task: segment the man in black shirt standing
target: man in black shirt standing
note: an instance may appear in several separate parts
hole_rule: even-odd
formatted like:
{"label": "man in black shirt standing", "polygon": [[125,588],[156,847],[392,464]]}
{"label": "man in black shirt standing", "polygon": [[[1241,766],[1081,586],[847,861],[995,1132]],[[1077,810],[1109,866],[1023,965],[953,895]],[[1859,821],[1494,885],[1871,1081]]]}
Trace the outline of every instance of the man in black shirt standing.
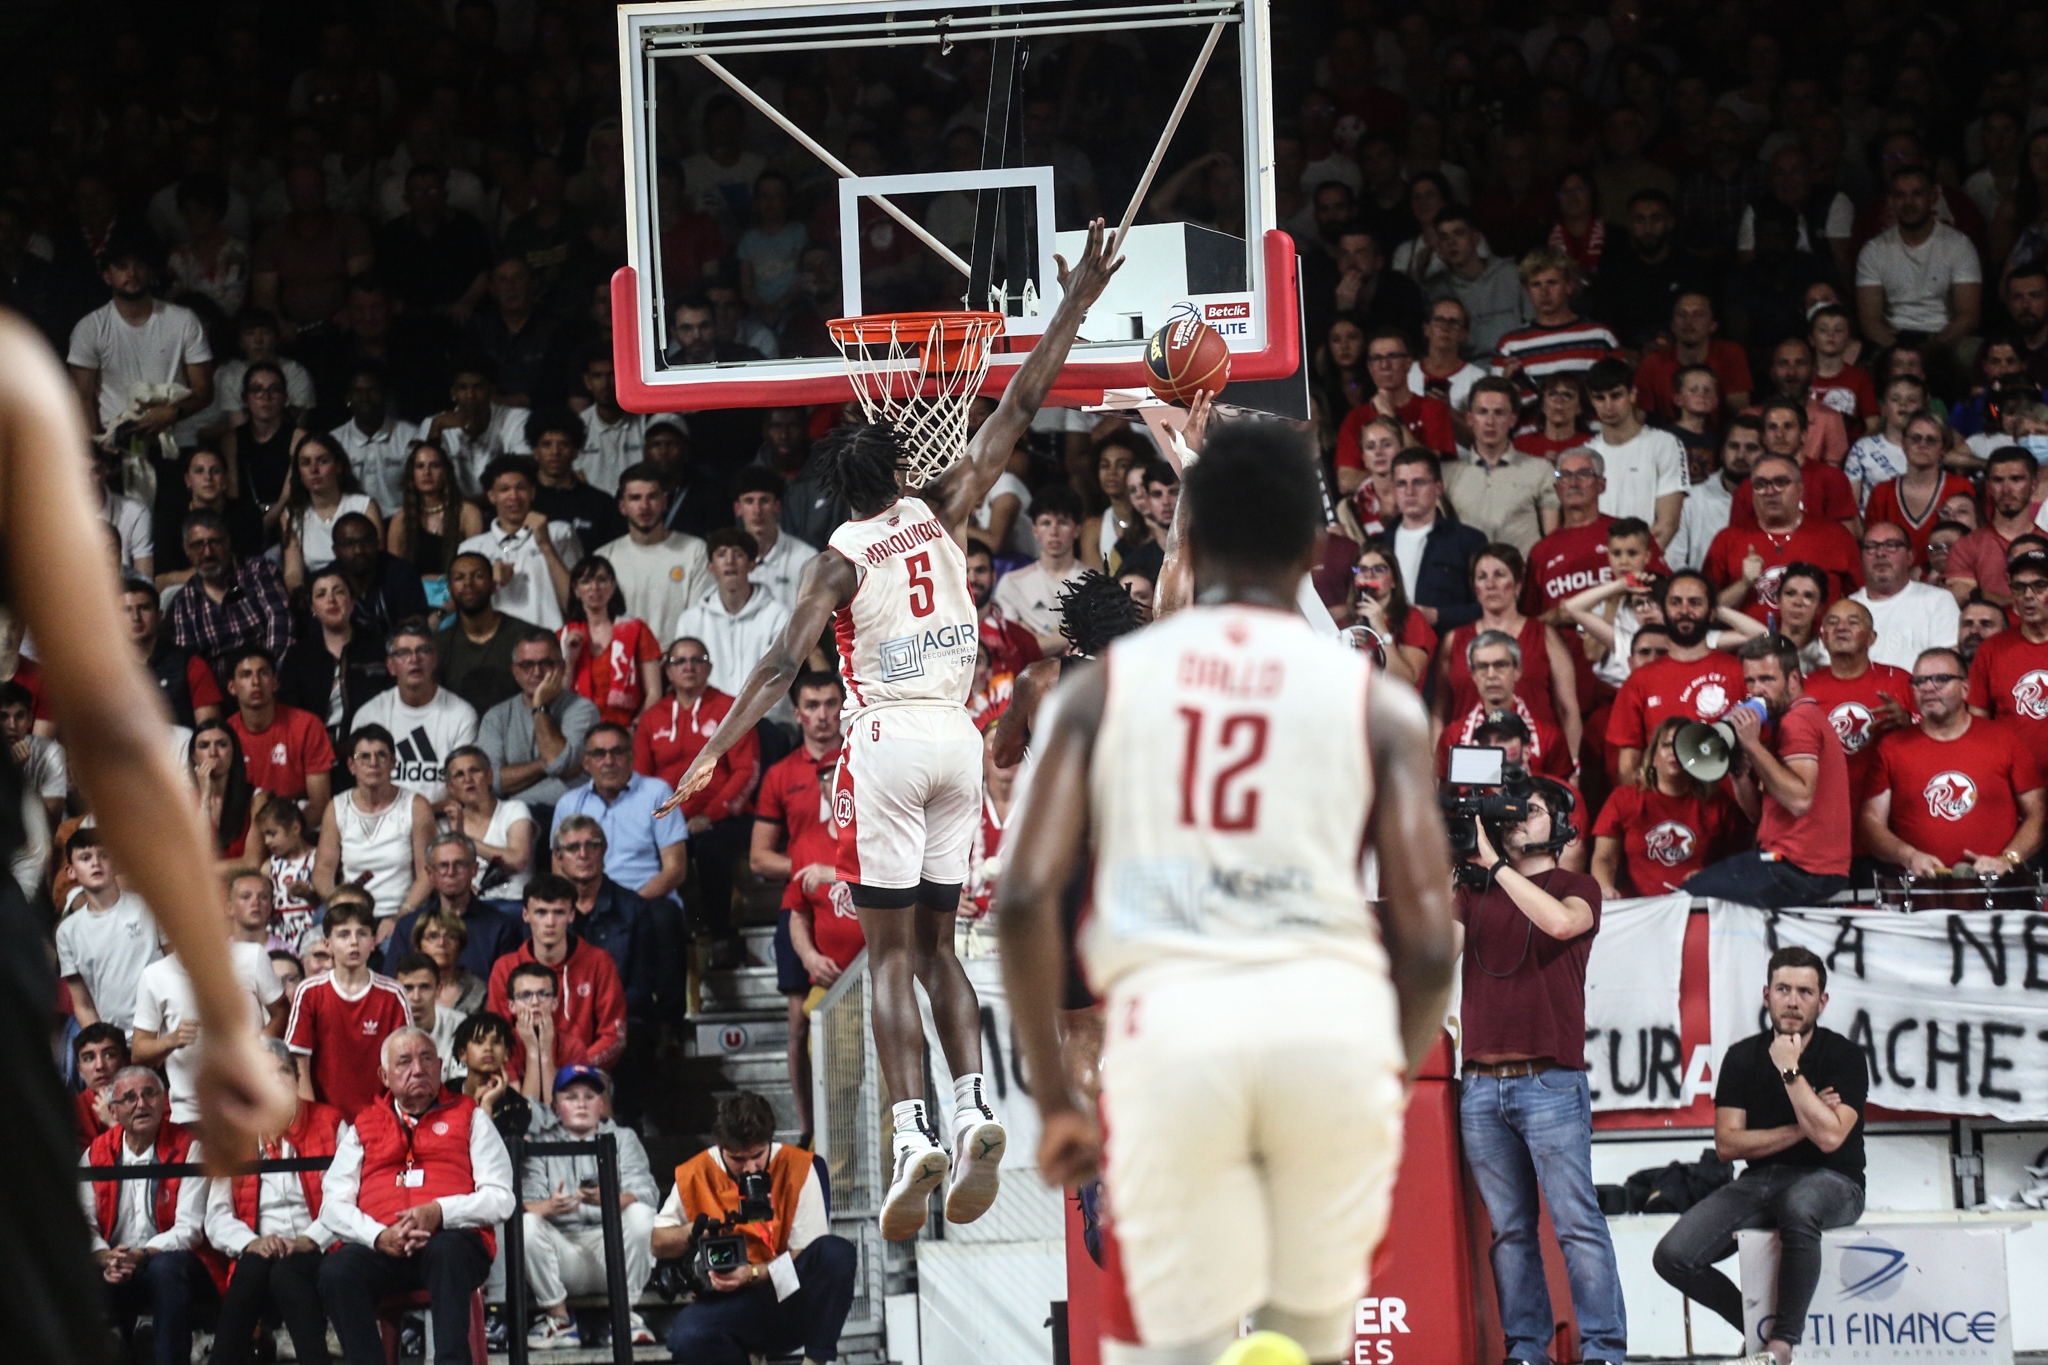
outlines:
{"label": "man in black shirt standing", "polygon": [[1768,1327],[1767,1352],[1750,1358],[1757,1365],[1788,1365],[1803,1333],[1806,1314],[1819,1277],[1821,1231],[1854,1223],[1864,1207],[1864,1116],[1869,1080],[1864,1053],[1841,1035],[1816,1025],[1826,1003],[1826,965],[1812,951],[1796,946],[1779,949],[1770,959],[1764,996],[1772,1027],[1729,1048],[1721,1063],[1716,1091],[1716,1151],[1723,1161],[1746,1160],[1744,1175],[1686,1211],[1657,1247],[1652,1261],[1660,1277],[1742,1330],[1742,1292],[1713,1264],[1734,1252],[1736,1230],[1774,1226],[1781,1240],[1775,1314]]}

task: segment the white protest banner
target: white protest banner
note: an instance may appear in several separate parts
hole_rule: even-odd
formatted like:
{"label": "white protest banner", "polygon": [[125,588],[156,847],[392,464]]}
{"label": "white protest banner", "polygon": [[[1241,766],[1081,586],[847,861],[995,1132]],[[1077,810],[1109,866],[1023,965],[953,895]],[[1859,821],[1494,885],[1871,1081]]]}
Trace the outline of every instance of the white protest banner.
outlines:
{"label": "white protest banner", "polygon": [[1683,894],[1605,901],[1587,967],[1585,995],[1588,1076],[1594,1111],[1677,1107],[1681,1104],[1685,1066],[1680,1031],[1680,995],[1685,927],[1693,898]]}
{"label": "white protest banner", "polygon": [[1863,1050],[1870,1066],[1872,1102],[1888,1108],[2025,1121],[2048,1120],[2048,915],[2023,912],[1894,912],[1853,908],[1771,911],[1715,900],[1708,909],[1714,1055],[1766,1026],[1762,995],[1769,956],[1779,946],[1804,945],[1828,964],[1828,1004],[1821,1022]]}
{"label": "white protest banner", "polygon": [[[1796,1353],[1798,1361],[1921,1362],[1932,1360],[2010,1365],[2014,1357],[2004,1228],[1865,1224],[1822,1234],[1821,1271]],[[1745,1324],[1745,1352],[1759,1352],[1774,1323],[1779,1247],[1775,1231],[1745,1230],[1737,1233]]]}

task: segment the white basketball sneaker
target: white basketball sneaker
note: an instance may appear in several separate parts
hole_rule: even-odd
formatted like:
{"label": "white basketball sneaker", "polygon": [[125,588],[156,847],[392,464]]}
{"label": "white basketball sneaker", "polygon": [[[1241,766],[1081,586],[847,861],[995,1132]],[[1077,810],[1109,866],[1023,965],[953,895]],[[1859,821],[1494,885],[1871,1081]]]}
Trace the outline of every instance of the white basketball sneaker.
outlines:
{"label": "white basketball sneaker", "polygon": [[1007,1143],[1007,1133],[976,1084],[971,1104],[955,1110],[953,1129],[953,1171],[945,1202],[945,1216],[948,1222],[963,1224],[976,1220],[993,1204],[999,1191],[1000,1165]]}
{"label": "white basketball sneaker", "polygon": [[916,1237],[927,1219],[929,1194],[945,1180],[949,1166],[948,1157],[929,1132],[897,1134],[894,1155],[894,1175],[879,1216],[881,1234],[887,1241],[901,1241]]}

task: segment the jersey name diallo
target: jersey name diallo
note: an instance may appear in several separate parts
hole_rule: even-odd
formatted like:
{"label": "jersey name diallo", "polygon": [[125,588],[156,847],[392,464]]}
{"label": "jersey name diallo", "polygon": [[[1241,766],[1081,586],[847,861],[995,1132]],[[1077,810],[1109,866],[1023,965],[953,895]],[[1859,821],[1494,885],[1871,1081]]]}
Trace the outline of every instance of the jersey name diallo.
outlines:
{"label": "jersey name diallo", "polygon": [[845,722],[873,707],[905,704],[964,705],[971,689],[977,649],[978,617],[967,582],[965,552],[924,502],[907,496],[879,515],[842,524],[829,539],[828,547],[852,563],[859,581],[851,600],[835,614],[834,629],[847,696],[841,719]]}

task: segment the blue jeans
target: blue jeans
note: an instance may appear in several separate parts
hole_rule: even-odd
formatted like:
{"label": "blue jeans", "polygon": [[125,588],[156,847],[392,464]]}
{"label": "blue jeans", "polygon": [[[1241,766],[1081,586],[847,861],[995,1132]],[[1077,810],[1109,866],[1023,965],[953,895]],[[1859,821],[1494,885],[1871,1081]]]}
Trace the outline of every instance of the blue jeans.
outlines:
{"label": "blue jeans", "polygon": [[1821,905],[1852,883],[1848,876],[1809,873],[1786,861],[1765,861],[1760,851],[1751,849],[1708,866],[1688,880],[1681,889],[1695,896],[1722,899],[1767,909],[1778,909]]}
{"label": "blue jeans", "polygon": [[1584,1360],[1620,1362],[1626,1355],[1626,1318],[1616,1259],[1590,1170],[1591,1121],[1589,1081],[1583,1071],[1556,1069],[1533,1076],[1503,1078],[1466,1074],[1463,1082],[1459,1121],[1465,1156],[1494,1228],[1490,1253],[1508,1358],[1542,1363],[1555,1331],[1538,1240],[1539,1194],[1547,1202],[1566,1264]]}

